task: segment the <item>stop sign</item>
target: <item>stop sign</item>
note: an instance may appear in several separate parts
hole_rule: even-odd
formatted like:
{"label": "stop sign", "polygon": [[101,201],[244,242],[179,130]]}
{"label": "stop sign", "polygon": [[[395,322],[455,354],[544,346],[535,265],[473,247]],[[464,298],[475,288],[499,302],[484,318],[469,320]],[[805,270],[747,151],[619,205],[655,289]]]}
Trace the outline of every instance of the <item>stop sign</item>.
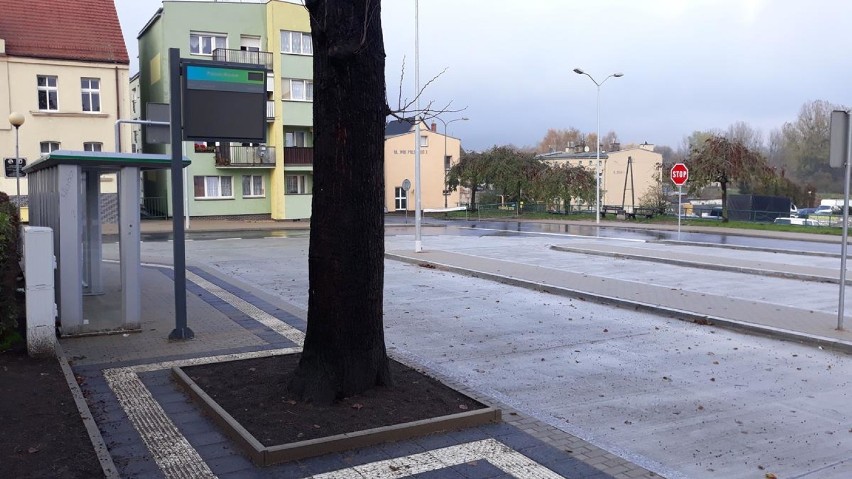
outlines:
{"label": "stop sign", "polygon": [[687,182],[689,174],[688,173],[688,169],[685,164],[681,163],[676,163],[672,168],[670,174],[671,179],[673,183],[677,186],[682,186]]}

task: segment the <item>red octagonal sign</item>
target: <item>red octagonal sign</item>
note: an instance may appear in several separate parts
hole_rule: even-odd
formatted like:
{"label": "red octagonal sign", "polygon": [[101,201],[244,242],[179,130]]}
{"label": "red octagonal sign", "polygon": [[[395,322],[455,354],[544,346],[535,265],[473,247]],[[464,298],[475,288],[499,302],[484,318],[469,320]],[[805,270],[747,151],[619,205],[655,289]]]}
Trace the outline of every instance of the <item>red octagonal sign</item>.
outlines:
{"label": "red octagonal sign", "polygon": [[689,176],[688,169],[684,163],[678,163],[673,165],[671,170],[670,175],[672,181],[676,186],[680,186],[684,185],[687,181]]}

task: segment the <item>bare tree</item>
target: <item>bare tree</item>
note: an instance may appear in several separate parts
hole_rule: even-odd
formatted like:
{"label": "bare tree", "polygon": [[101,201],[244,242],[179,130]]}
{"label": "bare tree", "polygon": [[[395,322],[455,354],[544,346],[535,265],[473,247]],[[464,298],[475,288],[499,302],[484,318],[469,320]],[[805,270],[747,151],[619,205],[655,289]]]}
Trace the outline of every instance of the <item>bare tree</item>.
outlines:
{"label": "bare tree", "polygon": [[732,141],[739,142],[751,151],[758,152],[763,152],[765,148],[763,140],[763,135],[760,130],[754,128],[746,122],[738,121],[728,127],[725,137]]}
{"label": "bare tree", "polygon": [[583,134],[577,129],[572,127],[565,129],[548,129],[545,135],[538,145],[537,150],[543,153],[554,151],[565,151],[570,145],[580,143],[583,139]]}

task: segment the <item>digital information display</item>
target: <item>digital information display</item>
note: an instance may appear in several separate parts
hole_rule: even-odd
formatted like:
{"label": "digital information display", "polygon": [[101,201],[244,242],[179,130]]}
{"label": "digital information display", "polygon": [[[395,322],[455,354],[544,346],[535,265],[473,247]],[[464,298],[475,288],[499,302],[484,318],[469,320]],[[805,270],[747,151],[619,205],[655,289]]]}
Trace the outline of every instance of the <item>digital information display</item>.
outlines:
{"label": "digital information display", "polygon": [[237,66],[203,65],[184,63],[183,68],[183,139],[191,141],[223,141],[265,143],[267,127],[266,114],[266,70],[255,67],[241,68]]}

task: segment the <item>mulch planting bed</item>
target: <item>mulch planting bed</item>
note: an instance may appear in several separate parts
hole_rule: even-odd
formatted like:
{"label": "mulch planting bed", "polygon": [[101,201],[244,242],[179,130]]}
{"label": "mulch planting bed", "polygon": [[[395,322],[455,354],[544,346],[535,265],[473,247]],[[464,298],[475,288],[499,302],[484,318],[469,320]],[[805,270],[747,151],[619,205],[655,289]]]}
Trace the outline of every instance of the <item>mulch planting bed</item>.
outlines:
{"label": "mulch planting bed", "polygon": [[0,353],[0,476],[11,478],[92,478],[103,477],[103,472],[62,371],[56,359],[33,359],[27,356],[25,345],[19,345],[10,350]]}
{"label": "mulch planting bed", "polygon": [[300,354],[287,355],[209,364],[182,368],[190,378],[259,441],[266,446],[291,443],[454,414],[485,408],[482,404],[413,369],[394,361],[389,362],[395,386],[376,388],[362,394],[344,399],[326,407],[299,402],[287,392],[286,388],[298,363]]}

